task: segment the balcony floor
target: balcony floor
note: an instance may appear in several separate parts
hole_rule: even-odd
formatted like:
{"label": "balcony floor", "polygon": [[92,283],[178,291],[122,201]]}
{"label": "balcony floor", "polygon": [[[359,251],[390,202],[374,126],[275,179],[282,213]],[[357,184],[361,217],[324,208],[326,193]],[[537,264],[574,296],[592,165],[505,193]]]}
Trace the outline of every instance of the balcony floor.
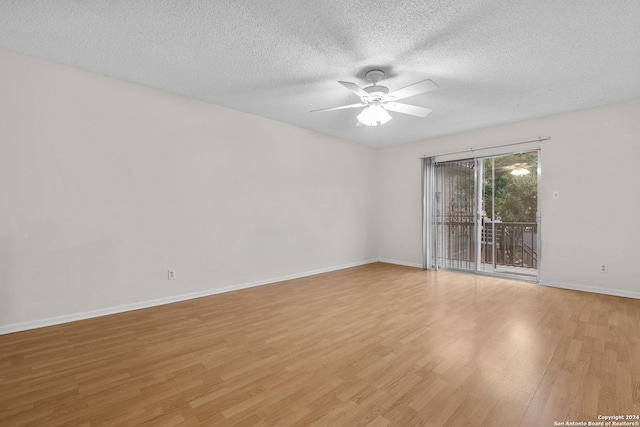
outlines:
{"label": "balcony floor", "polygon": [[[488,273],[506,274],[530,277],[537,277],[537,269],[535,268],[504,265],[497,264],[494,271],[492,263],[481,263],[478,271]],[[465,261],[453,260],[447,260],[447,265],[445,267],[466,270],[475,271],[475,263]]]}
{"label": "balcony floor", "polygon": [[[497,264],[494,271],[496,273],[510,274],[521,275],[532,277],[537,277],[537,269],[535,268],[523,267],[503,265]],[[493,265],[489,263],[482,263],[481,267],[481,271],[491,272]]]}

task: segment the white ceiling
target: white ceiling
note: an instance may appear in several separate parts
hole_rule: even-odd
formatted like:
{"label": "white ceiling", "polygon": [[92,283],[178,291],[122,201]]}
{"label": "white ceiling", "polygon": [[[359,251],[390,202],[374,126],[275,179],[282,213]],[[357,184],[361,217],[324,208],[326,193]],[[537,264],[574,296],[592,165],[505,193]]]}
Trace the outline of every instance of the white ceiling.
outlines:
{"label": "white ceiling", "polygon": [[[640,0],[535,0],[515,1],[387,0],[261,0],[84,0],[0,0],[0,47],[168,91],[372,146],[390,146],[489,126],[601,105],[640,97]],[[392,90],[429,78],[439,85],[439,90],[403,100],[435,110],[425,119],[394,113],[391,122],[377,127],[355,126],[358,109],[311,113],[311,110],[358,102],[358,98],[336,82],[341,79],[365,85],[364,74],[369,68],[382,68],[389,77],[382,82]]]}

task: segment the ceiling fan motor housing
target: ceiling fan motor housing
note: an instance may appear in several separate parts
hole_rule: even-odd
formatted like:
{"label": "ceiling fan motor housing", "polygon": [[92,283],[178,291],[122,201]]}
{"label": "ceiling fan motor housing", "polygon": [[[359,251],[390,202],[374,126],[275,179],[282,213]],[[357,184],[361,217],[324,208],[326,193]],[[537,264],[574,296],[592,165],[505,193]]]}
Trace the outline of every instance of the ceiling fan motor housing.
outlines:
{"label": "ceiling fan motor housing", "polygon": [[390,91],[387,87],[376,84],[385,77],[385,73],[381,70],[375,69],[367,72],[365,76],[373,85],[363,89],[370,94],[373,100],[379,100]]}
{"label": "ceiling fan motor housing", "polygon": [[390,91],[387,87],[378,85],[374,85],[367,87],[363,89],[368,93],[374,98],[379,98],[385,95]]}

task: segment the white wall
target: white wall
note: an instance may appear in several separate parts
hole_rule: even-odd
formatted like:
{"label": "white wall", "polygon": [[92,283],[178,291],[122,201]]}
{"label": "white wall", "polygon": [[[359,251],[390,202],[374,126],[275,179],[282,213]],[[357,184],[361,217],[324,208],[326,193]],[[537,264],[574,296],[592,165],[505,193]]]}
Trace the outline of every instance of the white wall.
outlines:
{"label": "white wall", "polygon": [[[0,327],[6,331],[77,313],[217,289],[284,276],[364,262],[377,257],[374,222],[376,161],[374,149],[273,121],[5,51],[0,52]],[[177,268],[177,280],[167,281],[167,268]]]}
{"label": "white wall", "polygon": [[[637,279],[637,269],[640,252],[640,167],[640,98],[628,102],[450,136],[379,151],[379,165],[378,234],[381,258],[421,266],[421,167],[419,157],[452,151],[526,140],[540,136],[551,136],[551,141],[528,145],[542,147],[541,161],[542,169],[542,263],[541,278],[543,283],[622,295],[640,297],[640,283]],[[598,273],[601,263],[608,263],[609,273]],[[552,199],[553,190],[560,191],[560,199]]]}
{"label": "white wall", "polygon": [[[640,206],[637,164],[640,152],[640,100],[461,134],[388,149],[374,149],[261,118],[17,54],[0,49],[0,333],[73,318],[78,313],[108,311],[113,308],[219,290],[235,286],[362,263],[378,258],[411,265],[421,265],[420,156],[446,151],[492,145],[548,135],[553,139],[542,144],[543,282],[549,284],[640,297],[640,285],[635,278],[640,230],[636,222]],[[178,280],[167,281],[167,268],[177,268]],[[600,263],[609,263],[609,274],[597,273]],[[561,192],[558,201],[551,198],[553,189]]]}

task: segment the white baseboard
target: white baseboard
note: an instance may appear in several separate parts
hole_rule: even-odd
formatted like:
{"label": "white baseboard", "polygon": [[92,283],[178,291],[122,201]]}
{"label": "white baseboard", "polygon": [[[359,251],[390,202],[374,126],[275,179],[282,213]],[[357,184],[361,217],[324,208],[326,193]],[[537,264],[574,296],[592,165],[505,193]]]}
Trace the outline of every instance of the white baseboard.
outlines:
{"label": "white baseboard", "polygon": [[113,314],[136,310],[197,298],[238,290],[280,282],[353,267],[378,262],[378,258],[361,261],[334,266],[288,275],[219,288],[211,289],[203,291],[134,303],[84,312],[76,313],[31,321],[0,326],[0,335],[71,322]]}
{"label": "white baseboard", "polygon": [[540,284],[544,286],[554,287],[558,288],[581,291],[602,294],[636,299],[640,299],[640,292],[629,291],[616,289],[595,287],[591,286],[574,284],[557,282],[541,280]]}
{"label": "white baseboard", "polygon": [[381,262],[386,263],[404,266],[411,267],[422,268],[422,264],[402,261],[390,259],[382,258],[378,258],[377,262],[378,261]]}

